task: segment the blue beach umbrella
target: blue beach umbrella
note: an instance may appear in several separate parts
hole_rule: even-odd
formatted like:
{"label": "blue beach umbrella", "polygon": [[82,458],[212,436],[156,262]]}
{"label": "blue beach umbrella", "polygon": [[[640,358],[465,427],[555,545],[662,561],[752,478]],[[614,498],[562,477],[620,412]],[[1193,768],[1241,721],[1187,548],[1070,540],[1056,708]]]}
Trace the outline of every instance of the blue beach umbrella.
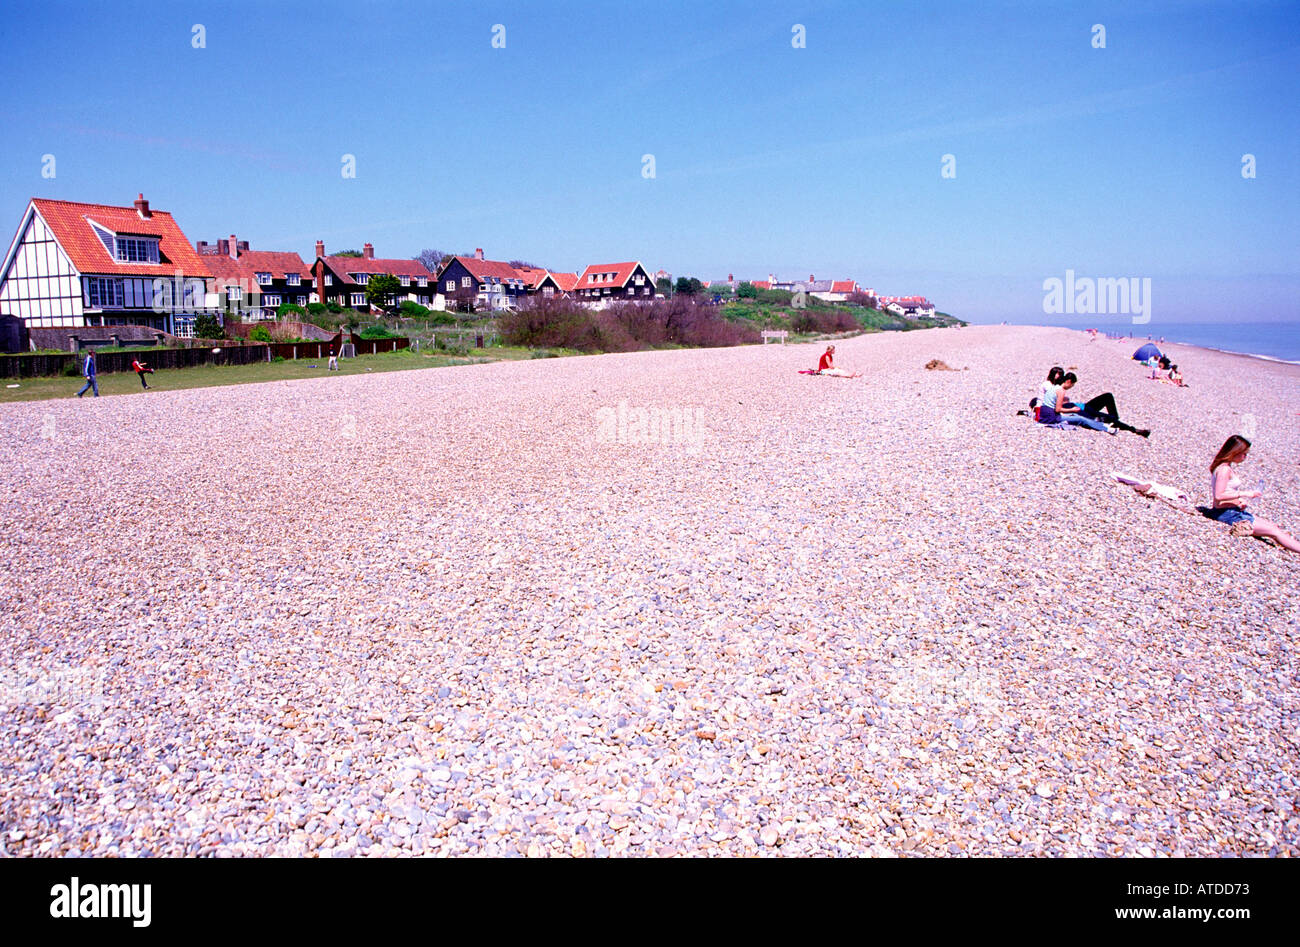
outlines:
{"label": "blue beach umbrella", "polygon": [[1154,358],[1159,360],[1163,355],[1155,344],[1148,342],[1140,347],[1132,356],[1133,360],[1144,361]]}

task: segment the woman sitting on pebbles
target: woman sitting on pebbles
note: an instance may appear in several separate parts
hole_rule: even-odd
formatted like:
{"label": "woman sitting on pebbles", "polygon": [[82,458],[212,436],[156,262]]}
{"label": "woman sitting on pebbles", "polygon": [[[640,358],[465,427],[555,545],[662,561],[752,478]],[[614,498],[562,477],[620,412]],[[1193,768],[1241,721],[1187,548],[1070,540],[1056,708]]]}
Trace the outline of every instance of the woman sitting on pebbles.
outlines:
{"label": "woman sitting on pebbles", "polygon": [[1246,500],[1261,497],[1260,491],[1243,491],[1243,482],[1231,468],[1246,458],[1252,442],[1239,435],[1233,435],[1227,439],[1211,464],[1211,484],[1212,502],[1209,514],[1212,518],[1228,525],[1233,536],[1253,536],[1270,538],[1289,551],[1300,552],[1300,542],[1271,522],[1257,517],[1245,510]]}
{"label": "woman sitting on pebbles", "polygon": [[843,369],[833,367],[833,358],[835,347],[832,343],[827,349],[820,358],[818,367],[817,374],[831,376],[853,378],[860,377],[862,373],[851,373]]}

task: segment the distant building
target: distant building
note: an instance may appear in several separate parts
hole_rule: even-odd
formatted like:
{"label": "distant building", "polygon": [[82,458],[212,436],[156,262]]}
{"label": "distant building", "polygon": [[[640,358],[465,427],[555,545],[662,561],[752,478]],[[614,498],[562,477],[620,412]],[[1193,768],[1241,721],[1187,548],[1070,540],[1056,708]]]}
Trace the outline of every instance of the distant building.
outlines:
{"label": "distant building", "polygon": [[196,243],[196,250],[212,274],[210,291],[220,295],[220,305],[228,312],[242,311],[247,319],[273,319],[280,304],[291,303],[304,308],[313,297],[313,278],[311,269],[296,252],[280,251],[252,251],[247,241],[239,241],[234,234],[211,245],[203,241]]}
{"label": "distant building", "polygon": [[372,243],[364,244],[361,256],[326,256],[323,241],[316,241],[316,259],[312,267],[316,292],[321,302],[331,302],[363,312],[369,312],[371,307],[367,299],[365,287],[372,276],[385,274],[395,276],[402,288],[394,298],[395,304],[408,300],[428,307],[433,301],[435,276],[419,260],[376,258]]}
{"label": "distant building", "polygon": [[0,270],[0,312],[21,318],[29,329],[121,325],[139,325],[183,336],[191,335],[196,314],[204,311],[206,282],[211,273],[169,213],[152,209],[141,194],[132,206],[103,205],[34,198],[28,204]]}
{"label": "distant building", "polygon": [[509,263],[485,259],[482,248],[477,248],[473,257],[454,256],[443,260],[437,278],[437,291],[450,300],[455,297],[472,299],[476,308],[482,310],[516,309],[520,299],[528,294],[528,285],[524,275]]}
{"label": "distant building", "polygon": [[578,277],[575,288],[576,296],[582,301],[603,304],[613,301],[636,301],[654,298],[655,292],[655,283],[646,269],[637,261],[632,262],[597,264],[590,265]]}

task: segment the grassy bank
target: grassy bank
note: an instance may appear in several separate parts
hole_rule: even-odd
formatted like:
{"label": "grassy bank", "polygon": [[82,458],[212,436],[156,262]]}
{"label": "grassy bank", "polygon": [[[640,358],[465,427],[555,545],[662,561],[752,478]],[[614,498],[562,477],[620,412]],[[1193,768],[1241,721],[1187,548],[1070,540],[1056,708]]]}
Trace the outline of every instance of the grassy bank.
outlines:
{"label": "grassy bank", "polygon": [[[327,370],[328,358],[264,362],[235,366],[210,365],[184,369],[166,370],[145,377],[152,391],[143,390],[134,372],[102,374],[97,377],[101,396],[114,395],[151,396],[154,390],[161,391],[348,375],[462,365],[491,361],[528,359],[534,355],[529,349],[498,346],[475,351],[475,355],[455,356],[438,353],[403,350],[340,360],[338,372]],[[0,402],[41,400],[74,396],[85,383],[84,377],[60,377],[6,379],[0,389]]]}

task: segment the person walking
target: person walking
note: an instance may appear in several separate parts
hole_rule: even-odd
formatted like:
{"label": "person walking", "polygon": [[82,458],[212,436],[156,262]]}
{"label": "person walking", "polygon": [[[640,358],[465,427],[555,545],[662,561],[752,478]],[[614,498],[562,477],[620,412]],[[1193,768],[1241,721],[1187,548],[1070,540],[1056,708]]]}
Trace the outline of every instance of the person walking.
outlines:
{"label": "person walking", "polygon": [[83,368],[83,375],[86,379],[86,385],[76,394],[79,398],[89,389],[93,389],[95,398],[99,396],[98,392],[96,374],[95,355],[95,351],[92,347],[88,352]]}
{"label": "person walking", "polygon": [[329,352],[328,370],[338,370],[337,356],[333,346],[331,346]]}
{"label": "person walking", "polygon": [[147,373],[153,373],[153,369],[137,359],[132,361],[132,368],[138,376],[144,389],[148,390],[150,386],[146,382],[144,376]]}

